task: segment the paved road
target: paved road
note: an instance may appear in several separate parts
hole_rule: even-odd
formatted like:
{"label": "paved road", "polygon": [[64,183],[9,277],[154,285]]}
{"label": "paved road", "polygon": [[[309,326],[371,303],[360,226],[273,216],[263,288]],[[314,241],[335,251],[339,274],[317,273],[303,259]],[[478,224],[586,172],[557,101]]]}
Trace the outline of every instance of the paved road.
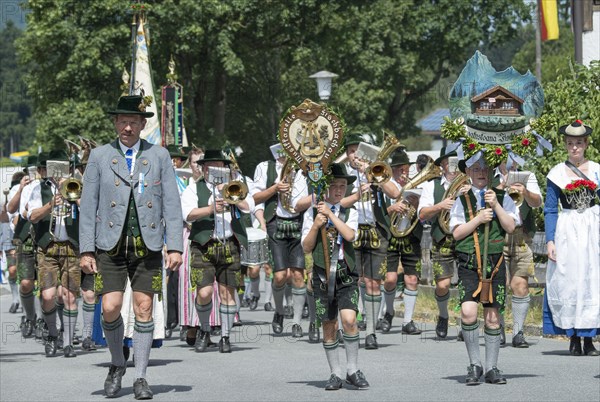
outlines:
{"label": "paved road", "polygon": [[[420,324],[424,331],[421,336],[403,336],[396,325],[389,334],[379,334],[380,349],[375,351],[360,350],[359,365],[369,380],[371,388],[362,392],[346,388],[339,391],[326,392],[322,389],[328,376],[328,366],[321,346],[308,343],[306,337],[296,341],[289,336],[290,325],[282,336],[272,337],[269,322],[273,315],[262,310],[251,312],[243,308],[242,319],[252,323],[236,328],[232,335],[233,353],[222,355],[215,349],[203,354],[195,354],[192,348],[174,338],[166,341],[164,347],[152,350],[148,379],[158,401],[191,400],[277,401],[282,400],[378,400],[541,400],[598,401],[600,397],[600,357],[573,357],[568,354],[568,341],[529,337],[532,346],[528,350],[505,347],[501,350],[499,365],[508,378],[508,384],[502,386],[485,384],[475,387],[465,387],[463,380],[468,362],[464,344],[456,341],[456,328],[451,328],[447,341],[436,341],[433,324]],[[72,359],[43,357],[43,345],[32,339],[22,339],[18,330],[19,316],[8,314],[10,295],[0,296],[1,337],[0,350],[0,400],[73,401],[103,399],[103,382],[107,372],[109,354],[107,349],[86,353],[77,348],[78,357]],[[133,367],[132,362],[124,379],[120,400],[132,400]],[[303,326],[306,331],[309,324],[304,320]],[[345,362],[342,348],[341,359]]]}

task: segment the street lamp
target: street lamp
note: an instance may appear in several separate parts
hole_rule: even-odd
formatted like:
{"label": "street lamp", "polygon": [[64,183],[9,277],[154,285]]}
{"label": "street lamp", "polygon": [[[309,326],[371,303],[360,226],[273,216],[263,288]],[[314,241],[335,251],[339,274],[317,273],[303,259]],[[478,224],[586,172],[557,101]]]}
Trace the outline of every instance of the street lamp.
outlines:
{"label": "street lamp", "polygon": [[308,77],[316,80],[319,97],[322,101],[328,101],[331,94],[332,83],[332,79],[339,76],[337,74],[327,71],[320,71]]}

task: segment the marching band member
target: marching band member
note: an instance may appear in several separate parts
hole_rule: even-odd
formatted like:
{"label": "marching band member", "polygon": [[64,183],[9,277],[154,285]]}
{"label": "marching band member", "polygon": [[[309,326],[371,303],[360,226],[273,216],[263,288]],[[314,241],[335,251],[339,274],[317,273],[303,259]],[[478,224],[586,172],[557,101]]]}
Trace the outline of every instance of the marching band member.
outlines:
{"label": "marching band member", "polygon": [[0,214],[0,218],[2,230],[0,235],[2,239],[1,245],[6,257],[6,264],[8,272],[8,280],[12,296],[12,303],[8,312],[12,314],[16,313],[20,303],[19,288],[17,281],[18,277],[17,252],[13,242],[15,227],[15,223],[16,213],[18,209],[18,197],[15,202],[11,202],[15,194],[21,190],[29,181],[24,172],[18,171],[13,174],[11,181],[11,186],[6,196],[6,202],[3,206]]}
{"label": "marching band member", "polygon": [[[182,196],[182,215],[186,222],[191,223],[190,241],[191,277],[192,285],[197,287],[196,307],[201,327],[201,334],[196,341],[195,348],[197,352],[204,352],[209,345],[210,323],[210,315],[212,308],[213,282],[217,280],[221,302],[219,308],[222,326],[219,348],[220,353],[231,353],[230,334],[236,314],[235,294],[240,282],[240,266],[239,245],[246,243],[246,228],[249,224],[247,214],[255,207],[251,197],[247,197],[236,205],[229,206],[226,212],[226,202],[220,195],[224,183],[211,183],[209,175],[210,167],[223,168],[232,162],[225,158],[220,150],[206,150],[203,158],[196,162],[202,167],[204,177],[198,180],[195,185],[188,186]],[[234,180],[241,179],[234,176]]]}
{"label": "marching band member", "polygon": [[[369,384],[364,375],[358,368],[359,333],[357,325],[358,299],[358,276],[355,266],[355,255],[352,243],[354,240],[358,224],[356,210],[352,208],[345,208],[339,203],[345,195],[347,187],[356,180],[355,176],[347,174],[342,164],[331,164],[332,180],[326,193],[324,201],[304,213],[302,232],[302,246],[305,253],[312,253],[314,263],[312,281],[312,286],[316,300],[318,318],[323,324],[323,345],[331,373],[325,387],[326,390],[337,390],[342,388],[343,382],[338,350],[338,313],[341,317],[343,329],[344,346],[347,360],[346,382],[359,389],[369,389]],[[328,284],[326,280],[324,247],[328,247],[338,265],[335,275],[335,289],[333,299],[329,299]],[[326,225],[328,245],[324,246],[320,230]]]}
{"label": "marching band member", "polygon": [[[349,174],[354,174],[357,178],[351,195],[344,198],[341,203],[343,207],[355,206],[358,212],[358,237],[354,244],[358,271],[365,286],[365,294],[363,298],[363,302],[367,317],[365,349],[378,349],[375,330],[382,299],[380,287],[383,278],[387,270],[387,250],[390,236],[389,225],[389,220],[383,197],[384,194],[393,199],[398,197],[399,191],[395,184],[389,181],[382,185],[374,185],[368,182],[365,173],[368,165],[357,158],[356,153],[360,139],[355,136],[347,136],[346,141],[346,154],[349,160]],[[360,198],[364,195],[370,195],[369,202]]]}
{"label": "marching band member", "polygon": [[287,197],[290,206],[294,195],[306,179],[300,174],[296,174],[293,183],[289,183],[289,179],[280,180],[286,158],[279,143],[271,146],[271,150],[274,160],[261,162],[256,168],[254,178],[255,192],[253,196],[255,204],[265,203],[264,216],[267,226],[267,231],[269,238],[269,247],[272,252],[274,277],[272,282],[275,311],[272,323],[273,333],[280,334],[283,330],[284,309],[283,301],[288,273],[288,269],[291,275],[293,286],[292,292],[294,309],[293,319],[292,336],[296,338],[304,336],[300,323],[306,296],[306,287],[304,279],[305,260],[300,241],[302,222],[301,214],[310,204],[310,196],[306,196],[302,202],[297,203],[293,213],[287,205],[282,204],[282,198]]}

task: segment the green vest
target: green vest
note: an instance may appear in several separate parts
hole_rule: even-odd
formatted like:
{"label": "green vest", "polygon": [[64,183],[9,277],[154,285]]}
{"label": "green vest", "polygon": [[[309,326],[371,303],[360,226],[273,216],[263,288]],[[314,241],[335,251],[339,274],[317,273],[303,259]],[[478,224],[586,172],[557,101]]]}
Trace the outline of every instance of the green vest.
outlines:
{"label": "green vest", "polygon": [[[434,243],[439,244],[443,242],[447,235],[440,229],[439,221],[436,217],[431,223],[431,235]],[[441,178],[433,178],[434,188],[434,204],[441,202],[445,193],[445,189],[441,182]]]}
{"label": "green vest", "polygon": [[[42,248],[46,249],[52,240],[50,234],[51,218],[50,220],[51,214],[48,215],[34,225],[35,231],[35,243]],[[78,248],[79,222],[70,216],[65,217],[65,224],[68,240],[73,246],[74,248]],[[42,181],[40,184],[42,203],[44,205],[51,201],[54,196],[51,187]],[[71,208],[77,208],[77,204],[73,204]]]}
{"label": "green vest", "polygon": [[[488,248],[488,254],[499,254],[503,252],[505,232],[496,216],[490,222]],[[456,246],[456,251],[474,255],[475,247],[474,238],[473,233],[461,240],[457,241]],[[465,195],[461,195],[460,199],[464,208],[464,213],[467,221],[471,220],[470,219],[465,196],[469,196],[471,203],[473,215],[475,218],[477,210],[477,202],[472,190]],[[485,225],[479,225],[477,229],[480,248],[483,251],[484,231]],[[498,202],[502,205],[504,195],[504,191],[493,189],[495,190]]]}
{"label": "green vest", "polygon": [[376,185],[374,191],[372,185],[372,196],[375,197],[375,202],[372,207],[376,225],[379,229],[380,233],[384,234],[384,236],[388,241],[391,237],[391,233],[389,228],[390,224],[390,220],[387,211],[387,206],[385,200],[385,196],[382,189]]}
{"label": "green vest", "polygon": [[13,239],[19,239],[23,244],[30,235],[31,222],[23,218],[19,215],[17,223],[15,227]]}
{"label": "green vest", "polygon": [[[323,246],[322,237],[319,232],[316,240],[315,247],[312,252],[313,260],[315,265],[324,268],[325,266],[325,258],[323,250]],[[353,245],[353,243],[344,239],[342,240],[344,251],[344,260],[347,265],[349,270],[352,271],[355,269],[355,255]],[[344,219],[346,223],[349,217],[350,209],[346,209],[342,208],[339,213],[345,212]],[[315,207],[313,210],[313,218],[317,212]]]}
{"label": "green vest", "polygon": [[[204,246],[211,238],[214,231],[214,217],[210,214],[209,216],[193,221],[189,239]],[[248,247],[247,240],[246,228],[252,226],[251,222],[251,218],[249,214],[241,212],[237,207],[231,205],[231,211],[232,217],[231,224],[234,235],[240,244],[247,248]],[[197,183],[198,208],[206,207],[211,194],[204,179],[200,179]]]}
{"label": "green vest", "polygon": [[135,201],[133,194],[133,188],[130,194],[130,196],[128,207],[123,230],[123,234],[127,236],[135,237],[139,237],[141,234],[139,227],[139,223]]}
{"label": "green vest", "polygon": [[525,199],[519,208],[520,218],[521,216],[522,225],[524,232],[528,234],[532,239],[535,235],[536,230],[535,215],[533,211]]}
{"label": "green vest", "polygon": [[[278,195],[277,193],[271,197],[267,200],[265,202],[264,218],[267,223],[271,221],[276,215],[276,211],[278,203]],[[275,182],[277,177],[276,166],[276,162],[271,160],[268,162],[266,188],[271,187]]]}

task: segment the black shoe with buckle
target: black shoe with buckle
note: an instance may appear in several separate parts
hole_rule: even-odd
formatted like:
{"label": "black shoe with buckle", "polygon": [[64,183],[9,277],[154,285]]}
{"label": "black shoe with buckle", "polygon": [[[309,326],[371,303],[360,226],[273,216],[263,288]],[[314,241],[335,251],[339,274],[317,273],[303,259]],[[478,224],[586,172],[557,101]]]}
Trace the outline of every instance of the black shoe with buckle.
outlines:
{"label": "black shoe with buckle", "polygon": [[201,331],[199,337],[197,337],[195,345],[195,350],[198,354],[199,353],[205,352],[207,348],[216,345],[211,341],[210,337],[210,333],[207,331]]}
{"label": "black shoe with buckle", "polygon": [[447,337],[448,325],[448,318],[443,318],[445,317],[438,316],[438,321],[435,329],[437,337],[443,339]]}
{"label": "black shoe with buckle", "polygon": [[381,321],[381,331],[384,333],[388,333],[391,329],[392,325],[392,321],[394,317],[394,315],[389,313],[386,313]]}
{"label": "black shoe with buckle", "polygon": [[330,377],[325,386],[325,390],[329,391],[332,390],[338,390],[342,388],[343,384],[343,383],[342,379],[335,374],[332,373]]}
{"label": "black shoe with buckle", "polygon": [[133,385],[134,394],[135,400],[146,400],[153,399],[153,394],[145,378],[137,378]]}
{"label": "black shoe with buckle", "polygon": [[469,386],[473,385],[477,385],[481,384],[480,379],[483,374],[483,369],[482,367],[477,365],[471,364],[467,369],[467,375],[465,379],[465,383]]}
{"label": "black shoe with buckle", "polygon": [[260,297],[258,296],[253,296],[250,301],[249,304],[249,309],[252,311],[256,310],[258,305],[258,302]]}
{"label": "black shoe with buckle", "polygon": [[378,345],[377,341],[376,336],[375,334],[369,334],[365,339],[365,349],[369,350],[373,350],[378,349]]}
{"label": "black shoe with buckle", "polygon": [[485,381],[486,383],[495,384],[506,384],[507,382],[506,378],[504,377],[502,373],[498,368],[494,366],[485,374]]}
{"label": "black shoe with buckle", "polygon": [[369,384],[364,375],[360,370],[357,370],[356,372],[351,375],[347,374],[346,378],[346,382],[351,385],[355,386],[358,389],[367,389],[369,388]]}
{"label": "black shoe with buckle", "polygon": [[229,337],[222,337],[220,341],[219,342],[219,352],[222,353],[231,353],[231,346],[230,342]]}
{"label": "black shoe with buckle", "polygon": [[582,355],[581,340],[579,336],[571,336],[570,341],[569,351],[571,355],[576,356],[580,356]]}
{"label": "black shoe with buckle", "polygon": [[267,311],[274,311],[274,309],[271,303],[272,302],[268,302],[264,304],[264,310]]}
{"label": "black shoe with buckle", "polygon": [[45,351],[46,357],[52,357],[56,355],[58,347],[57,346],[57,337],[48,335],[45,345]]}
{"label": "black shoe with buckle", "polygon": [[34,324],[32,320],[29,320],[25,319],[25,320],[21,325],[21,332],[23,337],[25,338],[29,338],[33,335]]}
{"label": "black shoe with buckle", "polygon": [[303,319],[308,319],[309,315],[309,311],[308,306],[306,303],[303,308],[302,314],[301,317]]}
{"label": "black shoe with buckle", "polygon": [[297,338],[301,338],[303,335],[303,331],[300,325],[298,324],[294,324],[292,327],[292,337]]}
{"label": "black shoe with buckle", "polygon": [[283,330],[283,322],[284,316],[279,314],[275,312],[272,323],[272,328],[274,333],[277,334],[281,334]]}
{"label": "black shoe with buckle", "polygon": [[309,343],[316,343],[320,342],[320,331],[315,322],[311,322],[309,325],[308,335]]}
{"label": "black shoe with buckle", "polygon": [[19,307],[19,303],[17,302],[13,302],[10,307],[9,309],[9,313],[14,314],[16,313]]}
{"label": "black shoe with buckle", "polygon": [[583,348],[583,355],[588,356],[596,356],[600,355],[600,352],[594,347],[593,342],[591,337],[584,337]]}
{"label": "black shoe with buckle", "polygon": [[121,381],[126,371],[126,366],[121,367],[113,365],[110,365],[109,372],[105,380],[104,387],[105,396],[109,398],[116,397],[121,389]]}
{"label": "black shoe with buckle", "polygon": [[83,340],[82,345],[82,349],[86,351],[93,351],[97,350],[97,347],[95,343],[91,338],[92,337],[87,337]]}
{"label": "black shoe with buckle", "polygon": [[63,348],[63,353],[65,358],[72,358],[77,356],[72,345],[68,345]]}
{"label": "black shoe with buckle", "polygon": [[524,335],[522,331],[520,331],[512,337],[512,346],[516,348],[528,348],[529,346],[528,342],[525,339]]}
{"label": "black shoe with buckle", "polygon": [[414,321],[411,320],[410,322],[402,326],[402,333],[404,334],[413,335],[417,335],[422,333],[422,331],[415,325]]}

